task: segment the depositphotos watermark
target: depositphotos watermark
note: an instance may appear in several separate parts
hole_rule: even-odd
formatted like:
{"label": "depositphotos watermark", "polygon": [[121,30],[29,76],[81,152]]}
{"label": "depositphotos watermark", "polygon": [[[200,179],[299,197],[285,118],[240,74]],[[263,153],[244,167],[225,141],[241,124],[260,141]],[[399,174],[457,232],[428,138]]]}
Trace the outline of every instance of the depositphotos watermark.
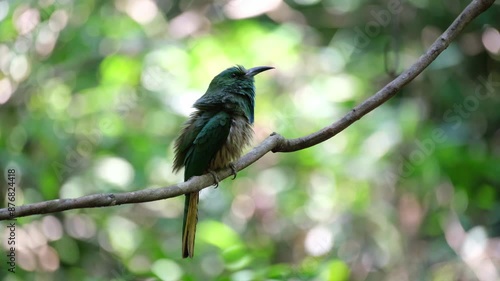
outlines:
{"label": "depositphotos watermark", "polygon": [[[458,103],[453,104],[449,109],[444,112],[442,118],[446,127],[456,130],[463,124],[464,120],[470,118],[471,114],[479,109],[480,103],[488,99],[494,98],[495,90],[500,87],[500,81],[493,80],[493,76],[490,74],[487,78],[481,76],[477,78],[478,83],[475,88],[474,94],[468,96]],[[404,163],[402,163],[397,171],[389,173],[386,178],[389,180],[393,180],[402,177],[404,178],[409,176],[414,172],[415,168],[423,163],[427,157],[434,153],[437,145],[446,141],[447,139],[447,132],[441,128],[434,128],[430,134],[430,137],[416,140],[415,147],[408,155],[407,159],[402,159]]]}
{"label": "depositphotos watermark", "polygon": [[382,34],[384,28],[388,27],[391,23],[397,23],[399,15],[403,10],[403,6],[401,0],[390,0],[384,8],[370,10],[371,19],[361,27],[357,26],[352,29],[341,30],[335,34],[331,41],[333,46],[336,46],[345,56],[349,55],[359,53],[369,45],[372,39]]}

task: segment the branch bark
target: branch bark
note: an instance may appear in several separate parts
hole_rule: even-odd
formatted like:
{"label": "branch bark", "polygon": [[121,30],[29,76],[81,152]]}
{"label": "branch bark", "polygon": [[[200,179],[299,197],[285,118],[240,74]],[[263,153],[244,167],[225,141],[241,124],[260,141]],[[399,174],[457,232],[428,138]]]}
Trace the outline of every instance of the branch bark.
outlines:
{"label": "branch bark", "polygon": [[[331,138],[377,107],[387,101],[422,72],[442,52],[447,48],[452,41],[464,28],[471,21],[486,10],[493,4],[495,0],[475,0],[470,3],[446,30],[413,65],[376,93],[357,106],[338,121],[318,131],[304,137],[292,139],[286,139],[279,135],[274,133],[235,163],[235,169],[241,170],[249,166],[269,152],[291,152],[304,149],[318,144]],[[209,174],[197,176],[185,182],[165,187],[123,193],[95,194],[72,199],[59,199],[40,202],[17,207],[12,211],[6,208],[0,209],[0,220],[3,220],[32,215],[59,212],[67,210],[83,208],[106,207],[117,205],[155,201],[178,196],[184,194],[201,190],[214,184],[213,177]],[[216,172],[220,180],[229,177],[233,172],[228,168]]]}

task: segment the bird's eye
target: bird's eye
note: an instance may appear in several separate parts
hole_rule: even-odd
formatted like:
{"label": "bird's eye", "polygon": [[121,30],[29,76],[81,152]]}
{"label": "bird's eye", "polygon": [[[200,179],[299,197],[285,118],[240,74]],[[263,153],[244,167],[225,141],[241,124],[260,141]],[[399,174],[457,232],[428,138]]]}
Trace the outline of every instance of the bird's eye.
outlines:
{"label": "bird's eye", "polygon": [[231,76],[232,78],[236,78],[237,77],[236,73],[232,73]]}

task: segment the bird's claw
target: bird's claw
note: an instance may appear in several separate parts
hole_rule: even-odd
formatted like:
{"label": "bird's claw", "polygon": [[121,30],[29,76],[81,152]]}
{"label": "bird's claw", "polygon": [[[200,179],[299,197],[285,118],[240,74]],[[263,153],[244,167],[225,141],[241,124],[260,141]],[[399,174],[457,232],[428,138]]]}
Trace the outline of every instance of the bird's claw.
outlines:
{"label": "bird's claw", "polygon": [[219,179],[217,175],[214,171],[211,170],[207,171],[211,174],[214,180],[215,184],[215,188],[217,188],[219,185],[220,180]]}
{"label": "bird's claw", "polygon": [[237,170],[234,164],[232,163],[230,163],[229,166],[231,168],[233,177],[232,180],[234,180],[236,178],[237,174]]}

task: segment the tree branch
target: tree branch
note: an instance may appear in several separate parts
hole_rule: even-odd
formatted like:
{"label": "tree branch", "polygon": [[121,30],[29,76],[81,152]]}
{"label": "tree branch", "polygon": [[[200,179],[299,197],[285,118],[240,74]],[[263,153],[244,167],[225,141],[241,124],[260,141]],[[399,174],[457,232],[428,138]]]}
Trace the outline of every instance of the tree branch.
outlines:
{"label": "tree branch", "polygon": [[447,29],[412,66],[401,74],[375,94],[354,108],[340,120],[316,132],[304,137],[284,140],[280,145],[273,150],[273,152],[292,152],[313,146],[326,140],[334,136],[374,109],[393,97],[396,93],[415,78],[436,59],[439,54],[443,52],[465,27],[470,22],[479,15],[490,7],[494,2],[494,0],[473,0],[462,12]]}
{"label": "tree branch", "polygon": [[[293,139],[286,139],[278,134],[273,134],[235,163],[235,169],[241,170],[249,166],[269,152],[292,152],[313,146],[331,138],[388,100],[416,77],[449,46],[451,42],[463,29],[466,25],[492,5],[495,0],[473,0],[462,12],[449,27],[412,66],[372,96],[357,106],[338,121],[318,131],[304,137]],[[200,190],[209,186],[213,185],[213,178],[210,174],[194,177],[186,182],[166,187],[142,190],[132,192],[108,194],[95,194],[72,199],[62,199],[52,200],[20,206],[11,211],[7,208],[0,209],[0,220],[39,214],[43,214],[81,208],[104,207],[125,204],[147,202],[165,199]],[[219,179],[225,179],[232,174],[231,169],[227,168],[217,172]]]}

